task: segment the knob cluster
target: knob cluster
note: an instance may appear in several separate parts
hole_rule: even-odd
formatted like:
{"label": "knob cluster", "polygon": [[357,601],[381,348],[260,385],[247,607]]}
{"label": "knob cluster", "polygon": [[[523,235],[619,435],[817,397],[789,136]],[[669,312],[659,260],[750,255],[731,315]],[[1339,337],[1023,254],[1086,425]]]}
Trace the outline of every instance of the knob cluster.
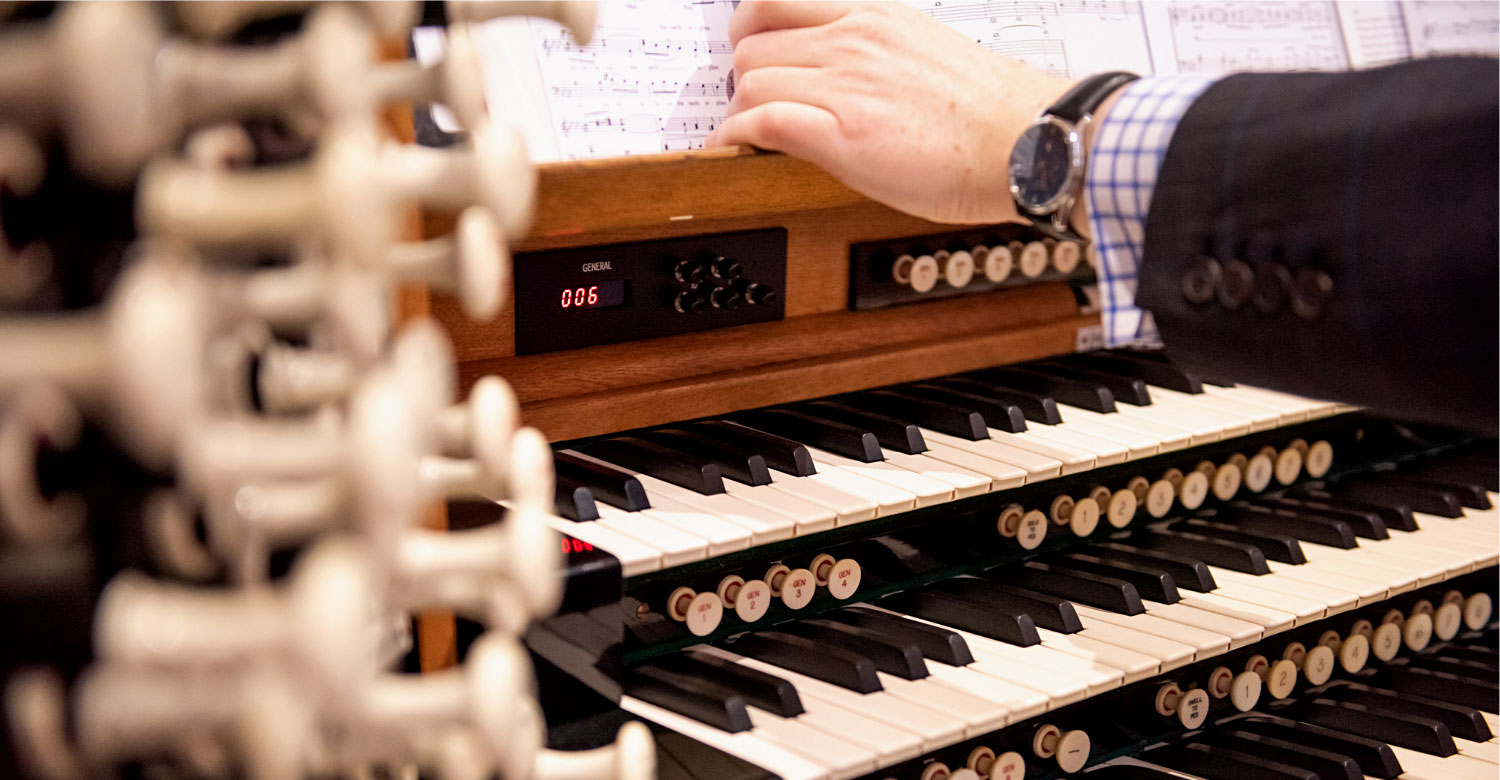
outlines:
{"label": "knob cluster", "polygon": [[671,275],[680,288],[673,298],[673,306],[678,312],[686,314],[700,314],[712,310],[729,310],[747,306],[772,305],[777,299],[777,292],[771,287],[745,278],[743,263],[733,258],[720,255],[706,255],[694,259],[677,261]]}
{"label": "knob cluster", "polygon": [[1061,275],[1073,274],[1083,258],[1082,248],[1077,242],[1046,239],[1028,242],[1014,241],[996,241],[993,246],[986,242],[973,243],[930,252],[920,249],[898,255],[891,266],[891,278],[899,284],[908,286],[917,293],[926,293],[936,288],[940,281],[957,290],[967,287],[981,275],[991,284],[998,285],[1011,279],[1014,271],[1027,280],[1039,278],[1050,269]]}

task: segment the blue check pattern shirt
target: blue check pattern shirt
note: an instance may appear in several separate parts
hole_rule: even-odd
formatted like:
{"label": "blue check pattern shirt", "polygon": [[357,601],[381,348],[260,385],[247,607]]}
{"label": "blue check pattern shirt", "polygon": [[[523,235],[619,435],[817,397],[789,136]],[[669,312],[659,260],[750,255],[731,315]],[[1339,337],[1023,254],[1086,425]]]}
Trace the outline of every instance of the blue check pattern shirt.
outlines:
{"label": "blue check pattern shirt", "polygon": [[1098,267],[1100,303],[1105,343],[1109,346],[1159,344],[1159,336],[1152,316],[1135,305],[1138,275],[1144,248],[1144,229],[1159,169],[1175,128],[1193,101],[1220,77],[1216,75],[1179,75],[1143,78],[1130,84],[1104,119],[1096,134],[1086,178],[1085,195]]}

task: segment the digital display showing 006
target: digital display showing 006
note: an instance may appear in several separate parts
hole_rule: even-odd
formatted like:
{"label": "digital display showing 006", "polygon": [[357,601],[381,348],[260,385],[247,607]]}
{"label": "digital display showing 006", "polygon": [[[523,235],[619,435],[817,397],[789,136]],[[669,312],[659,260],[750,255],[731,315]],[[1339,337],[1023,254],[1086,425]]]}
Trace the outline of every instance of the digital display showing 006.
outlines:
{"label": "digital display showing 006", "polygon": [[594,284],[571,286],[562,289],[558,297],[560,309],[598,309],[619,306],[625,303],[626,282],[622,279]]}

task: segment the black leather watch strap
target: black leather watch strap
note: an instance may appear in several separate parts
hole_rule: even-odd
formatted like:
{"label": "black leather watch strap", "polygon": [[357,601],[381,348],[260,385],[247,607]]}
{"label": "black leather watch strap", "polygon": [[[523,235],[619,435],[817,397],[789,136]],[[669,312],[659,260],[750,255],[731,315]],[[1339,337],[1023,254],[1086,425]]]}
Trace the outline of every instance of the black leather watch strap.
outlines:
{"label": "black leather watch strap", "polygon": [[1077,123],[1082,117],[1091,113],[1118,88],[1139,78],[1136,74],[1120,71],[1094,74],[1079,81],[1044,112],[1072,123]]}

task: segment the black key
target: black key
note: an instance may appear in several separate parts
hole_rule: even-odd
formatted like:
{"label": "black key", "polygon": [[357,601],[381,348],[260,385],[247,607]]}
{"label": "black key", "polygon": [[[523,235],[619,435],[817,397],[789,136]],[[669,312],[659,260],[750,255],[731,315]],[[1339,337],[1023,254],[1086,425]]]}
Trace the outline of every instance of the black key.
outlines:
{"label": "black key", "polygon": [[1150,395],[1145,383],[1139,379],[1110,372],[1102,372],[1080,367],[1064,365],[1051,360],[1025,364],[1024,368],[1064,379],[1087,382],[1103,386],[1109,390],[1115,401],[1138,406],[1151,405]]}
{"label": "black key", "polygon": [[805,712],[798,694],[792,682],[713,654],[691,651],[656,658],[651,665],[661,667],[684,674],[703,677],[741,695],[747,703],[784,717],[795,717]]}
{"label": "black key", "polygon": [[1262,496],[1255,499],[1254,504],[1287,511],[1301,515],[1311,515],[1340,520],[1349,524],[1358,537],[1378,540],[1389,539],[1389,532],[1378,513],[1350,508],[1337,508],[1325,504],[1283,496]]}
{"label": "black key", "polygon": [[1372,512],[1378,515],[1388,528],[1410,532],[1420,530],[1409,506],[1381,504],[1361,500],[1337,496],[1323,489],[1302,487],[1291,491],[1290,495],[1295,498],[1312,504],[1332,508],[1344,508]]}
{"label": "black key", "polygon": [[1173,531],[1147,530],[1132,537],[1131,541],[1151,549],[1200,559],[1210,565],[1251,574],[1261,575],[1270,573],[1264,555],[1258,547],[1235,542],[1222,541],[1198,534]]}
{"label": "black key", "polygon": [[1122,561],[1109,561],[1086,552],[1067,552],[1052,560],[1058,565],[1071,569],[1090,572],[1126,581],[1134,585],[1142,598],[1160,603],[1171,604],[1181,600],[1173,577],[1167,572]]}
{"label": "black key", "polygon": [[667,752],[658,744],[656,748],[656,780],[699,780],[693,774],[679,763],[671,754]]}
{"label": "black key", "polygon": [[1169,746],[1148,751],[1141,756],[1142,760],[1154,763],[1211,780],[1320,780],[1316,773],[1241,752],[1204,744],[1186,744]]}
{"label": "black key", "polygon": [[1075,380],[1017,368],[1004,367],[976,371],[968,375],[978,381],[998,387],[1046,394],[1058,402],[1105,414],[1116,412],[1114,396],[1106,386],[1086,381]]}
{"label": "black key", "polygon": [[754,486],[770,484],[769,468],[763,456],[728,443],[722,439],[708,437],[695,432],[682,429],[662,429],[643,434],[643,438],[700,459],[702,463],[716,465],[724,475],[743,483]]}
{"label": "black key", "polygon": [[1332,486],[1335,495],[1381,504],[1405,506],[1415,511],[1446,517],[1458,517],[1462,515],[1462,507],[1457,496],[1450,492],[1418,488],[1410,485],[1387,484],[1377,481],[1345,481]]}
{"label": "black key", "polygon": [[746,426],[785,437],[862,462],[878,462],[884,459],[877,439],[874,434],[849,425],[813,417],[799,412],[782,410],[770,410],[744,413],[735,418]]}
{"label": "black key", "polygon": [[1390,780],[1397,778],[1403,771],[1391,747],[1380,741],[1340,730],[1263,714],[1257,712],[1246,718],[1235,719],[1227,723],[1238,730],[1260,734],[1353,758],[1366,776]]}
{"label": "black key", "polygon": [[897,593],[882,599],[879,605],[892,610],[996,640],[1023,647],[1039,644],[1040,640],[1036,624],[1030,616],[1003,613],[978,607],[971,602],[948,593],[931,591]]}
{"label": "black key", "polygon": [[815,402],[797,406],[795,410],[812,417],[840,423],[874,434],[881,447],[907,454],[917,454],[926,451],[927,447],[920,431],[917,426],[888,415],[861,410],[840,403],[826,402]]}
{"label": "black key", "polygon": [[[774,774],[718,749],[681,734],[656,725],[652,730],[659,756],[667,754],[689,775],[683,780],[780,780]],[[664,776],[658,780],[667,780]]]}
{"label": "black key", "polygon": [[1377,678],[1381,686],[1396,691],[1435,699],[1489,712],[1496,712],[1497,703],[1500,699],[1500,687],[1493,681],[1480,681],[1449,673],[1407,666],[1393,666],[1383,669]]}
{"label": "black key", "polygon": [[1492,680],[1500,675],[1500,664],[1492,652],[1488,659],[1478,660],[1463,657],[1432,653],[1424,653],[1407,658],[1407,665],[1481,679]]}
{"label": "black key", "polygon": [[1196,377],[1168,364],[1139,359],[1127,353],[1107,352],[1090,352],[1061,357],[1059,361],[1080,365],[1097,370],[1138,378],[1149,384],[1189,394],[1202,394],[1201,382]]}
{"label": "black key", "polygon": [[588,488],[595,498],[627,511],[638,511],[651,508],[644,489],[632,473],[573,450],[559,450],[554,452],[554,464],[557,475]]}
{"label": "black key", "polygon": [[[980,414],[987,427],[1014,433],[1026,431],[1026,416],[1018,405],[935,384],[915,384],[900,387],[901,392],[940,403],[949,404],[957,408],[971,409]],[[988,438],[988,431],[984,431],[982,438]]]}
{"label": "black key", "polygon": [[641,667],[627,672],[625,678],[625,692],[633,697],[664,708],[681,715],[732,733],[747,731],[752,727],[743,697],[721,686],[701,679],[660,668]]}
{"label": "black key", "polygon": [[582,448],[586,454],[604,461],[639,472],[704,495],[724,494],[721,470],[714,464],[693,463],[691,458],[677,451],[649,441],[632,437],[614,438],[589,443]]}
{"label": "black key", "polygon": [[1490,464],[1462,458],[1440,458],[1440,459],[1422,464],[1412,469],[1412,473],[1430,477],[1450,479],[1457,478],[1480,485],[1490,491],[1500,491],[1500,471]]}
{"label": "black key", "polygon": [[1475,709],[1410,694],[1401,694],[1344,680],[1338,680],[1309,692],[1309,695],[1360,704],[1374,708],[1406,712],[1442,722],[1454,737],[1485,743],[1493,736],[1481,713]]}
{"label": "black key", "polygon": [[1164,769],[1138,764],[1115,764],[1091,770],[1088,774],[1089,780],[1182,780],[1183,774],[1170,772]]}
{"label": "black key", "polygon": [[689,430],[707,437],[724,441],[729,444],[760,455],[769,467],[799,477],[811,476],[817,472],[810,453],[806,447],[793,440],[728,421],[703,421],[689,425]]}
{"label": "black key", "polygon": [[763,631],[742,636],[724,647],[734,652],[860,693],[872,693],[883,689],[876,673],[876,667],[870,659],[837,646],[831,646],[799,636],[778,631]]}
{"label": "black key", "polygon": [[[1113,350],[1110,353],[1142,360],[1146,360],[1169,366],[1173,365],[1165,353],[1159,350],[1126,348]],[[1234,387],[1233,382],[1223,378],[1204,374],[1200,372],[1193,373],[1202,383],[1222,387]]]}
{"label": "black key", "polygon": [[909,680],[920,679],[929,675],[919,648],[915,644],[905,643],[878,632],[838,622],[819,619],[811,619],[787,623],[779,626],[788,632],[833,645],[858,653],[872,660],[878,670]]}
{"label": "black key", "polygon": [[571,520],[585,522],[597,520],[599,516],[592,493],[589,488],[576,481],[557,474],[554,479],[554,502],[559,515]]}
{"label": "black key", "polygon": [[1170,574],[1175,584],[1180,588],[1198,592],[1209,592],[1217,587],[1207,564],[1193,556],[1174,553],[1162,550],[1153,550],[1115,543],[1106,543],[1085,548],[1085,552],[1113,563],[1124,563]]}
{"label": "black key", "polygon": [[1356,761],[1349,757],[1294,742],[1236,729],[1222,730],[1205,731],[1192,737],[1194,743],[1214,745],[1243,753],[1250,753],[1283,764],[1314,772],[1322,780],[1363,780],[1364,775]]}
{"label": "black key", "polygon": [[1125,615],[1137,615],[1145,612],[1138,592],[1128,581],[1081,571],[1060,569],[1035,561],[1029,561],[1023,564],[1007,566],[986,575],[1016,586]]}
{"label": "black key", "polygon": [[1075,633],[1083,629],[1073,606],[1067,599],[993,580],[993,571],[985,574],[983,579],[971,577],[958,577],[933,583],[933,587],[943,588],[994,611],[1019,615],[1029,615],[1038,626],[1062,633]]}
{"label": "black key", "polygon": [[823,614],[826,618],[853,625],[875,630],[903,642],[916,645],[926,658],[952,666],[963,666],[972,663],[974,659],[963,637],[953,631],[929,624],[918,622],[860,605],[850,607]]}
{"label": "black key", "polygon": [[880,390],[846,396],[840,400],[849,405],[920,425],[929,429],[968,440],[981,440],[989,437],[984,416],[978,411],[913,393],[884,390]]}
{"label": "black key", "polygon": [[1278,510],[1249,506],[1229,506],[1221,509],[1215,518],[1248,531],[1283,535],[1316,544],[1342,549],[1353,549],[1358,546],[1352,527],[1341,521],[1308,515],[1298,516]]}
{"label": "black key", "polygon": [[1439,756],[1449,756],[1457,752],[1451,734],[1441,722],[1419,716],[1324,698],[1316,698],[1300,702],[1290,708],[1297,719],[1327,727],[1376,738],[1391,744]]}
{"label": "black key", "polygon": [[[1056,401],[1046,394],[998,387],[961,376],[933,380],[932,384],[956,391],[970,394],[996,402],[1012,405],[1020,409],[1026,420],[1051,425],[1060,424],[1062,420]],[[980,409],[986,417],[995,426],[988,412]]]}
{"label": "black key", "polygon": [[1436,651],[1441,653],[1446,658],[1484,664],[1497,664],[1497,656],[1493,649],[1459,644],[1446,644]]}
{"label": "black key", "polygon": [[1379,478],[1383,481],[1391,484],[1406,485],[1425,490],[1446,492],[1454,494],[1463,506],[1478,509],[1490,509],[1491,504],[1483,486],[1452,479],[1435,478],[1403,474],[1382,473]]}
{"label": "black key", "polygon": [[1304,564],[1306,560],[1298,540],[1289,536],[1266,532],[1253,532],[1231,524],[1196,518],[1166,524],[1168,529],[1199,534],[1226,541],[1252,545],[1260,549],[1267,559],[1294,565]]}

